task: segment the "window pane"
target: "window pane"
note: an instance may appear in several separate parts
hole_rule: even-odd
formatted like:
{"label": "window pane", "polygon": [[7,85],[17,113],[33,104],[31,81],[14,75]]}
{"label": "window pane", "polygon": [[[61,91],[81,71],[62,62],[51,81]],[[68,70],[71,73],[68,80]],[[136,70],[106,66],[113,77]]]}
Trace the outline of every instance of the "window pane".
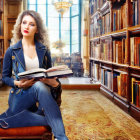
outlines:
{"label": "window pane", "polygon": [[[43,17],[41,18],[46,17],[46,5],[38,5],[37,9],[38,13],[41,13],[39,14]],[[40,9],[41,9],[41,10],[40,11]]]}
{"label": "window pane", "polygon": [[76,45],[72,45],[72,53],[79,52],[79,48],[78,50],[79,46],[79,44],[74,44]]}
{"label": "window pane", "polygon": [[36,4],[36,0],[28,0],[28,3],[31,4]]}
{"label": "window pane", "polygon": [[51,4],[52,4],[52,0],[47,0],[48,2],[46,3]]}
{"label": "window pane", "polygon": [[36,5],[29,5],[29,10],[33,10],[36,11]]}
{"label": "window pane", "polygon": [[55,53],[53,54],[58,53],[59,53],[59,50],[53,47],[53,43],[54,43],[59,40],[59,30],[49,30],[49,39],[50,41],[51,53]]}
{"label": "window pane", "polygon": [[52,17],[48,18],[48,26],[49,30],[59,30],[59,18],[50,18]]}
{"label": "window pane", "polygon": [[64,53],[68,53],[69,55],[70,51],[70,45],[65,45],[65,48],[64,46],[63,51]]}
{"label": "window pane", "polygon": [[72,44],[75,44],[79,42],[79,37],[78,30],[76,31],[72,31]]}
{"label": "window pane", "polygon": [[79,16],[75,16],[77,17],[73,17],[72,20],[72,30],[78,29],[79,25]]}
{"label": "window pane", "polygon": [[70,17],[70,9],[64,13],[63,18],[68,17]]}
{"label": "window pane", "polygon": [[38,0],[38,4],[46,4],[46,0]]}
{"label": "window pane", "polygon": [[79,4],[79,0],[73,0],[73,4]]}
{"label": "window pane", "polygon": [[61,21],[61,30],[70,30],[70,18],[63,18]]}
{"label": "window pane", "polygon": [[61,37],[62,41],[66,43],[66,44],[70,44],[70,34],[69,30],[65,30],[64,32],[62,29],[61,33]]}
{"label": "window pane", "polygon": [[58,13],[53,5],[48,5],[48,17],[59,17],[59,13]]}
{"label": "window pane", "polygon": [[76,5],[72,5],[71,9],[72,8],[71,12],[72,10],[72,16],[80,14],[79,13],[79,8],[78,7],[80,6]]}
{"label": "window pane", "polygon": [[50,41],[51,43],[59,40],[59,30],[49,30],[49,35]]}
{"label": "window pane", "polygon": [[46,25],[46,17],[44,15],[42,18],[45,25]]}

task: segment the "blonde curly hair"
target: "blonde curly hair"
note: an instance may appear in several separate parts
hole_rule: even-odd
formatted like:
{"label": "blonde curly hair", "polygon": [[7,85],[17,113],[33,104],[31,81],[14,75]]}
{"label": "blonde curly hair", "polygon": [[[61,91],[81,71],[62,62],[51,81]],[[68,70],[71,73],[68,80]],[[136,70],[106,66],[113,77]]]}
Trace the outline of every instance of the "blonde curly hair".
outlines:
{"label": "blonde curly hair", "polygon": [[44,45],[49,49],[50,44],[49,41],[48,32],[46,27],[44,23],[43,25],[43,21],[39,13],[36,12],[32,10],[26,10],[22,12],[21,12],[18,17],[14,26],[14,29],[12,31],[13,36],[11,40],[11,45],[15,44],[16,43],[20,40],[21,40],[23,36],[21,32],[21,26],[22,20],[24,16],[29,15],[33,17],[36,22],[38,32],[35,34],[34,39],[38,41]]}

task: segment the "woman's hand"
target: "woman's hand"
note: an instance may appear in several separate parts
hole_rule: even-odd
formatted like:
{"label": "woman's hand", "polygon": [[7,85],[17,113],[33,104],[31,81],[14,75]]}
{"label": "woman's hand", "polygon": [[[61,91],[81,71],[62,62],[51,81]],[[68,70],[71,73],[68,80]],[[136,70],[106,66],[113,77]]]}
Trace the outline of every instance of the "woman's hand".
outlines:
{"label": "woman's hand", "polygon": [[57,87],[59,85],[59,81],[58,83],[56,79],[58,78],[57,77],[53,78],[43,78],[39,80],[45,84],[47,84],[53,87]]}
{"label": "woman's hand", "polygon": [[35,83],[34,79],[29,80],[25,79],[18,81],[14,81],[14,84],[20,88],[28,88],[34,84]]}

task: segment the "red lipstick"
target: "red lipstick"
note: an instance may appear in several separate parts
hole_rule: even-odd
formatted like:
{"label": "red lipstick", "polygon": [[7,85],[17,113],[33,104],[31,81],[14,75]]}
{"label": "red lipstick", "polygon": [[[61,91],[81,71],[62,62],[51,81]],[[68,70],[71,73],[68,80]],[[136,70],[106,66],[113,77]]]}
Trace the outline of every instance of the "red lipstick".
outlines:
{"label": "red lipstick", "polygon": [[24,33],[28,33],[28,31],[26,30],[24,30]]}

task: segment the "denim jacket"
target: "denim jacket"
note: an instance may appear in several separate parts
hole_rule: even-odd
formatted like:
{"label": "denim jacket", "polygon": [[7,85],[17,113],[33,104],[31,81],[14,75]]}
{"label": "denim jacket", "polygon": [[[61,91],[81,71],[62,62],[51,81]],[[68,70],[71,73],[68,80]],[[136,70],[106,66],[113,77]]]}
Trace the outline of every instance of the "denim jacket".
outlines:
{"label": "denim jacket", "polygon": [[[12,89],[11,89],[13,93],[16,92],[16,94],[23,91],[22,90],[22,89],[17,88],[14,84],[14,81],[15,79],[18,80],[18,76],[17,74],[21,72],[25,71],[25,62],[24,58],[22,45],[22,41],[21,40],[14,45],[9,47],[6,52],[4,58],[3,63],[2,80],[5,84],[12,87]],[[51,58],[50,53],[43,44],[39,43],[40,42],[35,41],[36,50],[39,61],[39,67],[42,68],[47,69],[51,67],[52,67],[51,62]],[[54,98],[56,99],[59,97],[57,96],[61,94],[61,84],[59,84],[60,85],[56,88],[54,88],[50,86],[51,90],[51,92]],[[57,81],[60,83],[59,80]],[[14,78],[13,76],[14,74]]]}

